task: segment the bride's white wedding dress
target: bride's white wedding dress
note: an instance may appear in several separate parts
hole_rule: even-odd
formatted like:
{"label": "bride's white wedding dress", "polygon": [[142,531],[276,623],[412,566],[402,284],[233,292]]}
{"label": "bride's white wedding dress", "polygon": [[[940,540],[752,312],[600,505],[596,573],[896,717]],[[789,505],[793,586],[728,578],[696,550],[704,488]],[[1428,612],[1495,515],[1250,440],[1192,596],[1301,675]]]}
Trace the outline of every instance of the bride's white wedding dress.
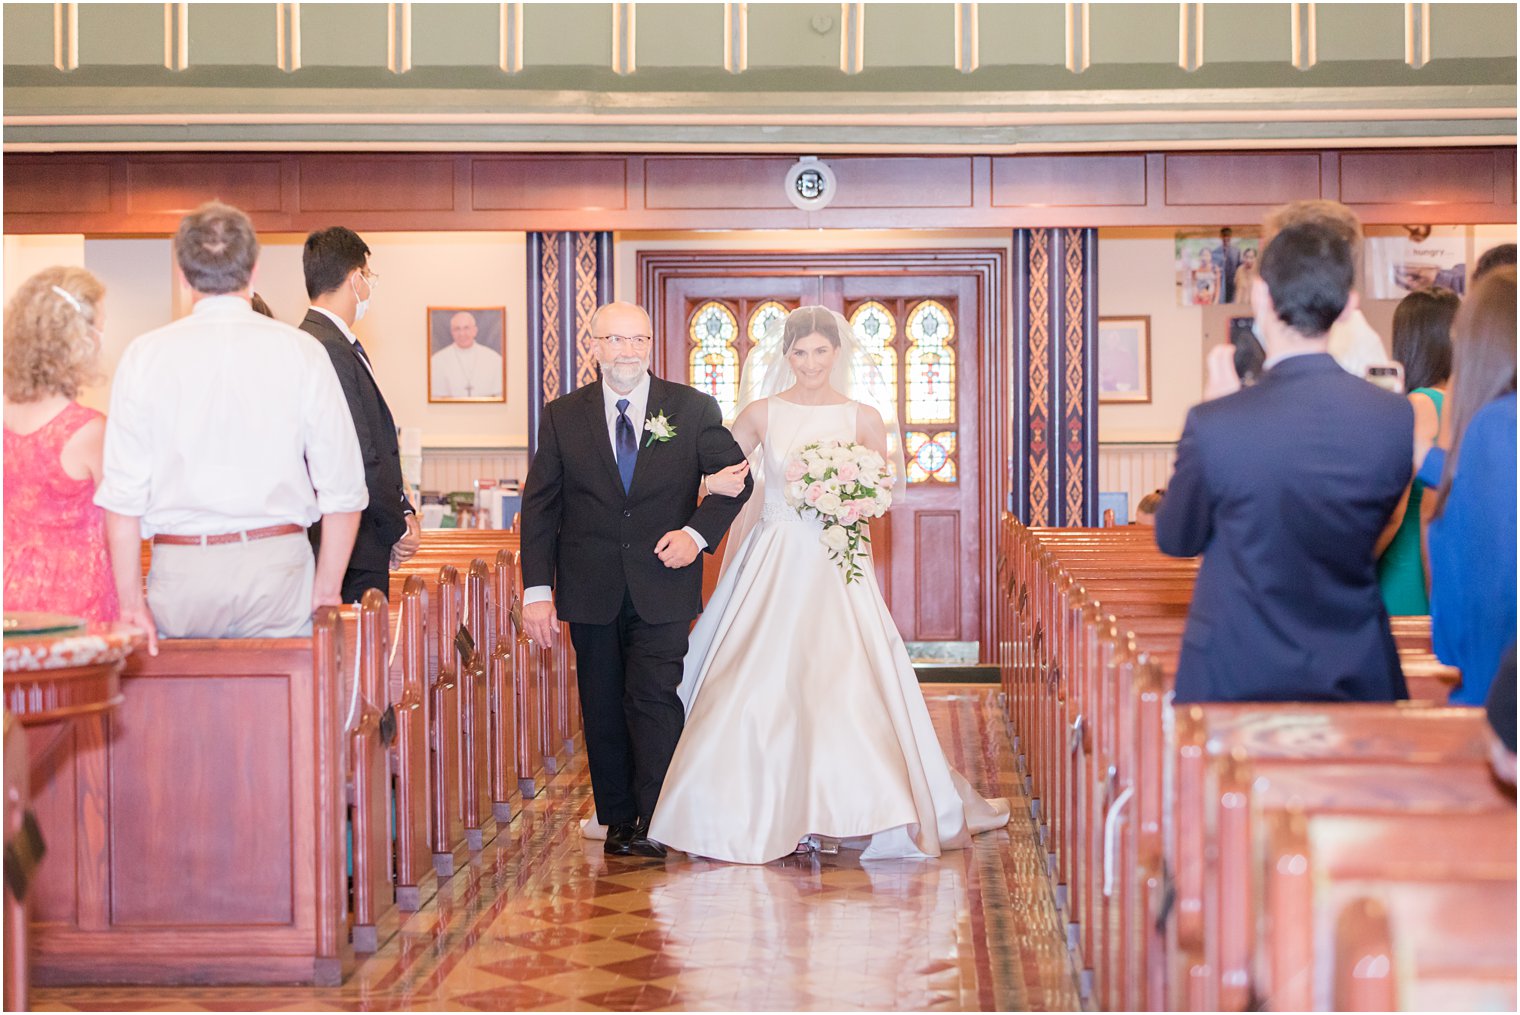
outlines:
{"label": "bride's white wedding dress", "polygon": [[946,763],[907,652],[880,593],[872,566],[851,585],[820,543],[821,524],[815,516],[802,517],[784,502],[782,477],[788,456],[812,441],[855,441],[859,403],[805,406],[769,397],[764,456],[765,493],[759,521],[744,537],[691,636],[680,693],[687,710],[686,726],[675,752],[649,830],[651,838],[687,853],[734,862],[763,863],[790,854],[806,835],[827,836],[864,850],[863,858],[934,856],[968,844],[972,834],[1003,826],[1010,816],[1007,800],[986,801]]}

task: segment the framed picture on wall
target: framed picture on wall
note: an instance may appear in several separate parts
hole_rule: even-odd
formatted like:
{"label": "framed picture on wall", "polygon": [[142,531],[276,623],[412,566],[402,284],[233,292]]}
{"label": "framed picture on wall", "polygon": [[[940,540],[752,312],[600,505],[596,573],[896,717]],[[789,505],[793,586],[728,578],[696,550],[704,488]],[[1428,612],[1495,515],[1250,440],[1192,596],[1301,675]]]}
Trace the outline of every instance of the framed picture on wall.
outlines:
{"label": "framed picture on wall", "polygon": [[1127,317],[1100,317],[1098,340],[1098,394],[1100,403],[1147,403],[1151,402],[1150,316]]}
{"label": "framed picture on wall", "polygon": [[427,307],[428,359],[428,389],[430,402],[505,402],[505,362],[504,357],[505,307]]}

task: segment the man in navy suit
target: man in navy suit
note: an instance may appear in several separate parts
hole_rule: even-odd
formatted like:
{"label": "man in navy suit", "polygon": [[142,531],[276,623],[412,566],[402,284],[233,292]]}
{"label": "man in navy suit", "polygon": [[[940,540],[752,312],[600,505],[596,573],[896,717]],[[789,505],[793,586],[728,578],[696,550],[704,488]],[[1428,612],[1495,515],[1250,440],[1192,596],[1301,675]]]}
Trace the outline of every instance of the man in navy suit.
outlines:
{"label": "man in navy suit", "polygon": [[[367,589],[374,588],[388,596],[390,567],[412,557],[420,544],[420,523],[405,493],[395,422],[382,393],[367,354],[352,329],[369,308],[378,279],[368,266],[369,247],[354,231],[338,226],[310,233],[303,248],[303,265],[306,287],[312,304],[299,327],[319,340],[332,361],[351,414],[363,459],[369,503],[362,516],[340,595],[344,603],[357,603]],[[310,530],[313,543],[320,544],[320,524]]]}
{"label": "man in navy suit", "polygon": [[1155,522],[1158,546],[1172,556],[1204,555],[1186,627],[1176,680],[1177,701],[1390,701],[1408,696],[1376,576],[1374,546],[1411,477],[1412,410],[1407,400],[1346,373],[1326,351],[1330,326],[1356,309],[1353,251],[1344,236],[1322,222],[1289,225],[1274,237],[1263,255],[1251,297],[1266,353],[1265,371],[1258,384],[1191,409],[1178,448],[1174,474]]}

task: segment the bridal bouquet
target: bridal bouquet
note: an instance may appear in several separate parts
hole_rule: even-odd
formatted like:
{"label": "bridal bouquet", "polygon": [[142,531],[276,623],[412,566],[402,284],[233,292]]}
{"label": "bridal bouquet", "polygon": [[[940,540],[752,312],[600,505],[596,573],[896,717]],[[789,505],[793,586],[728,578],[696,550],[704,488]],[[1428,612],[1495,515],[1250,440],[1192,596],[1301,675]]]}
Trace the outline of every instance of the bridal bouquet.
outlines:
{"label": "bridal bouquet", "polygon": [[868,520],[884,515],[891,503],[891,490],[896,480],[880,454],[860,444],[849,442],[825,441],[807,445],[788,461],[785,473],[785,500],[801,514],[812,511],[824,524],[821,541],[849,584],[863,575],[863,547],[869,543]]}

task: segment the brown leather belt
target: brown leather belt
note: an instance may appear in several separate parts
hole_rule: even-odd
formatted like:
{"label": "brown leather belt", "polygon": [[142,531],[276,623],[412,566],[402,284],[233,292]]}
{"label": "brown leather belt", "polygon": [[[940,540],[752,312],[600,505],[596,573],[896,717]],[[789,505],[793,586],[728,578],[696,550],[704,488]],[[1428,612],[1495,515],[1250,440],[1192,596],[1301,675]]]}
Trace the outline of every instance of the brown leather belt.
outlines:
{"label": "brown leather belt", "polygon": [[153,537],[153,543],[163,545],[216,545],[258,540],[298,533],[305,531],[302,526],[292,523],[247,530],[243,532],[237,532],[202,536],[158,534]]}

